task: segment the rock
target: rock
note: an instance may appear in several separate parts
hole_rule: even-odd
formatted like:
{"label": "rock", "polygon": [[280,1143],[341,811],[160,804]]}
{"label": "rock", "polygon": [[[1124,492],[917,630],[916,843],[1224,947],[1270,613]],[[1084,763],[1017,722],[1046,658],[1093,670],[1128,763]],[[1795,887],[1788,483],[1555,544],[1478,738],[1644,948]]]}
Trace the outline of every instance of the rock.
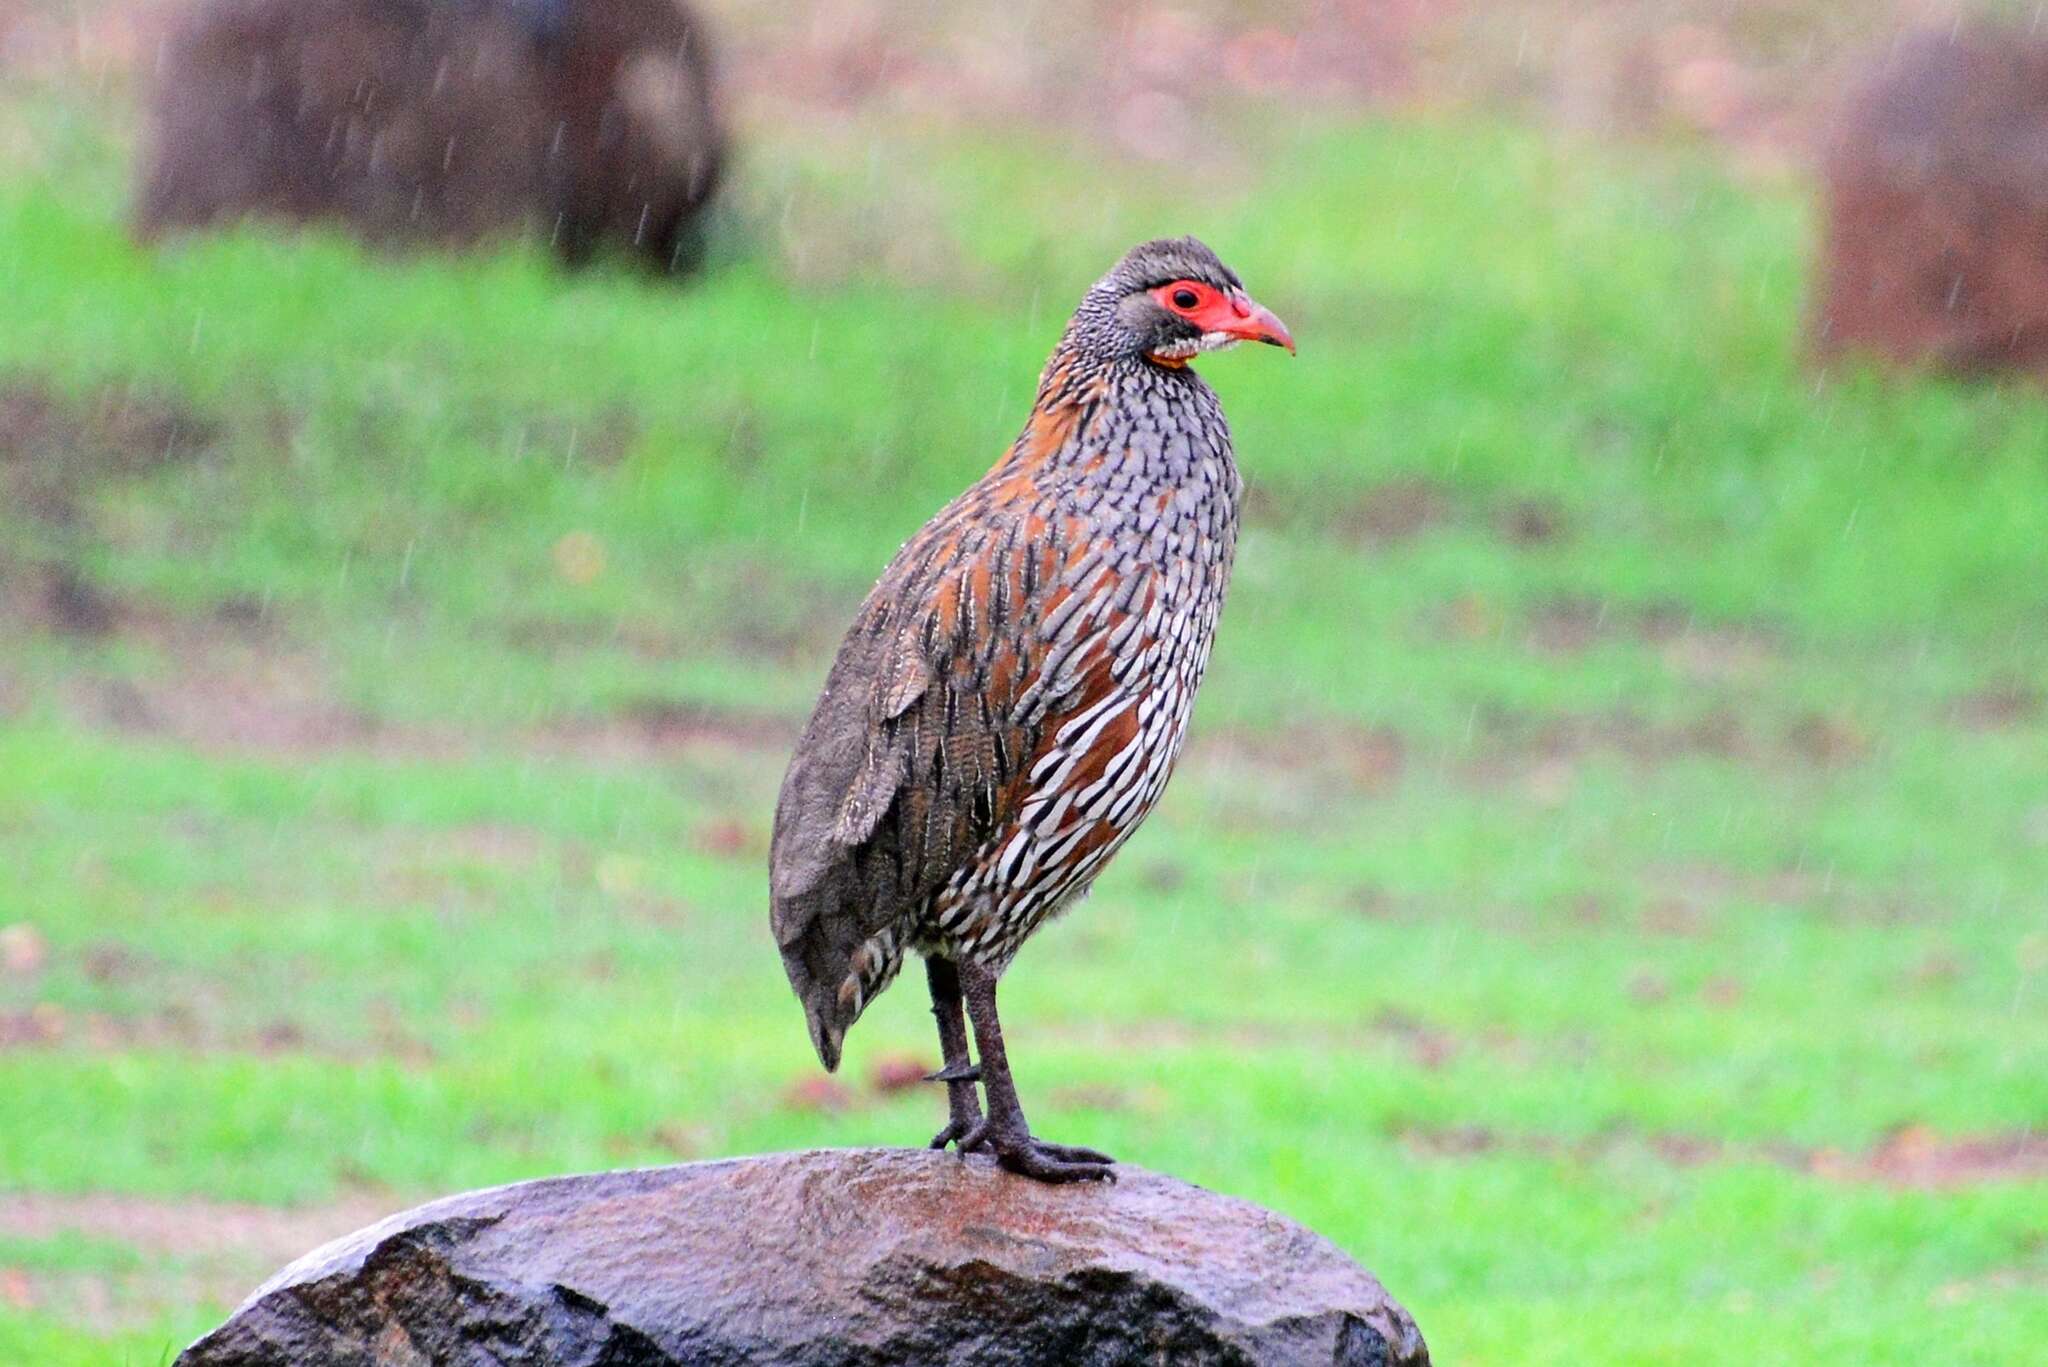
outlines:
{"label": "rock", "polygon": [[1812,327],[1815,352],[1826,359],[1848,351],[1901,366],[1921,365],[1964,373],[2008,369],[2048,376],[2048,39],[1992,28],[1952,30],[1947,25],[1902,39],[1848,102],[1826,157],[1824,230]]}
{"label": "rock", "polygon": [[224,1325],[186,1350],[179,1367],[284,1367],[288,1364],[553,1364],[613,1367],[671,1364],[1063,1363],[1428,1364],[1416,1324],[1370,1274],[1322,1237],[1254,1205],[1124,1165],[1115,1184],[1051,1187],[1006,1174],[985,1159],[914,1150],[825,1150],[548,1179],[450,1197],[396,1216],[309,1254],[267,1281]]}
{"label": "rock", "polygon": [[555,0],[198,0],[171,27],[155,65],[133,220],[143,240],[248,218],[342,226],[383,247],[426,242],[462,248],[525,228],[575,265],[607,246],[631,253],[662,273],[692,268],[703,247],[702,215],[721,178],[727,143],[704,26],[682,0],[607,0],[601,5]]}

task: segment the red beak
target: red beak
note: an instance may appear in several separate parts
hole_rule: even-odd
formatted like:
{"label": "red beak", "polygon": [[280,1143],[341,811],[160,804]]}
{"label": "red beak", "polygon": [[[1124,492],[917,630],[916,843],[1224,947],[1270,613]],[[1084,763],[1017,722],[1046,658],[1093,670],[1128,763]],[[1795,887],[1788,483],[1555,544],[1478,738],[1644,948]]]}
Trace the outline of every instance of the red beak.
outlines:
{"label": "red beak", "polygon": [[1201,313],[1191,316],[1191,320],[1208,331],[1220,332],[1241,340],[1254,341],[1282,347],[1295,354],[1295,344],[1288,329],[1276,315],[1241,291],[1231,291]]}

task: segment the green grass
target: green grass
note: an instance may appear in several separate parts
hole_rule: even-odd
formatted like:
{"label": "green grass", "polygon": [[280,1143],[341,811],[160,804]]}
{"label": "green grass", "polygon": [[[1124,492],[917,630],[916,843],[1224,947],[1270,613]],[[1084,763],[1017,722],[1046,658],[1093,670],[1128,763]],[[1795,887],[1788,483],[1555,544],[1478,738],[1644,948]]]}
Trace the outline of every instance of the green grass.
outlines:
{"label": "green grass", "polygon": [[[48,964],[0,981],[0,1020],[62,1019],[61,1032],[0,1049],[0,1192],[119,1193],[185,1203],[411,1199],[541,1173],[818,1144],[912,1143],[938,1125],[938,1097],[868,1089],[877,1058],[932,1050],[914,986],[888,996],[851,1037],[844,1110],[806,1107],[789,1088],[815,1070],[765,930],[765,834],[785,750],[845,618],[892,548],[1008,442],[1070,300],[1133,239],[1163,230],[1203,233],[1294,328],[1303,351],[1212,360],[1257,502],[1187,763],[1162,809],[1085,904],[1026,951],[1005,995],[1025,1100],[1045,1132],[1267,1203],[1326,1232],[1382,1275],[1446,1362],[2016,1362],[2048,1348],[2048,1183],[1967,1163],[1940,1186],[1877,1180],[1872,1154],[2048,1132],[2048,721],[2027,700],[2048,689],[2048,404],[2018,389],[1811,375],[1797,351],[1806,222],[1796,194],[1734,188],[1703,162],[1648,152],[1626,160],[1485,127],[1396,125],[1273,132],[1266,169],[1223,196],[1062,148],[878,132],[881,184],[916,175],[916,228],[938,244],[927,276],[805,272],[771,247],[773,203],[686,294],[602,272],[564,281],[532,256],[401,263],[324,241],[246,234],[137,255],[103,201],[34,176],[0,186],[0,385],[44,387],[71,416],[59,449],[1,464],[0,923],[35,926]],[[227,1307],[177,1299],[189,1267],[109,1234],[13,1239],[0,1230],[0,1362],[155,1362]],[[756,175],[827,222],[862,222],[874,183],[771,150]],[[33,584],[63,563],[121,605],[117,631],[85,639],[37,625]],[[205,436],[158,461],[92,415],[173,401]],[[700,715],[710,732],[653,733],[648,718]]]}

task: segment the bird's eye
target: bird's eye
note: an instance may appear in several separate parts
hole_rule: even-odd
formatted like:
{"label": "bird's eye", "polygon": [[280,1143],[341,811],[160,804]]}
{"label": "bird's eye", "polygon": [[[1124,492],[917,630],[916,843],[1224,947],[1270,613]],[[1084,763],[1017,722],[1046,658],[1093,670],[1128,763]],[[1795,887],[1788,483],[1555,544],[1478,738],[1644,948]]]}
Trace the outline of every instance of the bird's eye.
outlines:
{"label": "bird's eye", "polygon": [[1172,302],[1176,307],[1184,310],[1194,308],[1199,302],[1198,296],[1192,289],[1182,288],[1175,291],[1172,296]]}

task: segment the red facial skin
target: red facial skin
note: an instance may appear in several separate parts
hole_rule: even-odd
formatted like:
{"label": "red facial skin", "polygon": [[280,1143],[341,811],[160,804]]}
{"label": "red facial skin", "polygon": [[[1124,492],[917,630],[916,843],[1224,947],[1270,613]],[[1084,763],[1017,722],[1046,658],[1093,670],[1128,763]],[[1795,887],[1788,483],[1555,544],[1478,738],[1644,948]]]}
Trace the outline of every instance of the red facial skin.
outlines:
{"label": "red facial skin", "polygon": [[[1206,333],[1220,333],[1239,340],[1254,341],[1284,347],[1292,354],[1296,350],[1291,335],[1278,317],[1239,290],[1225,291],[1200,281],[1182,280],[1152,289],[1151,295],[1163,308],[1186,319]],[[1189,294],[1195,296],[1192,304],[1181,303]]]}

